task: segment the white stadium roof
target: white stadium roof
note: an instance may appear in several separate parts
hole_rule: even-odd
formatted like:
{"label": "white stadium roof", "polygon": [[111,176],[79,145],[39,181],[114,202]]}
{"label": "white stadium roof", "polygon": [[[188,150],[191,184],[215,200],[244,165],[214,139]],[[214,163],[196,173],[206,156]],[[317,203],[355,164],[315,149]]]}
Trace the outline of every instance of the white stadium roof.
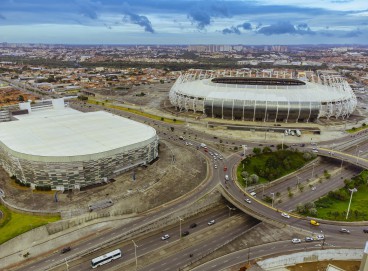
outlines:
{"label": "white stadium roof", "polygon": [[309,82],[305,82],[305,85],[291,86],[249,85],[241,85],[217,83],[212,83],[210,79],[190,81],[176,86],[176,91],[189,96],[200,97],[208,99],[237,100],[280,101],[297,101],[318,102],[340,100],[344,97],[349,98],[349,93],[342,91],[337,91],[334,88],[319,84]]}
{"label": "white stadium roof", "polygon": [[60,110],[44,110],[25,115],[16,116],[19,120],[15,121],[0,123],[0,141],[10,149],[16,152],[29,155],[53,157],[87,155],[109,151],[134,145],[139,145],[139,143],[150,139],[156,136],[156,130],[149,126],[102,111],[96,112],[84,113],[68,108]]}

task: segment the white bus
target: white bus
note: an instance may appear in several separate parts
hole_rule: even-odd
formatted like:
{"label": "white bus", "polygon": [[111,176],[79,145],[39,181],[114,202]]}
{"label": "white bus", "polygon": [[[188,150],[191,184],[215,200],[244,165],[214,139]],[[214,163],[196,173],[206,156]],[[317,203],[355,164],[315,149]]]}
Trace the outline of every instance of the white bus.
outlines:
{"label": "white bus", "polygon": [[96,268],[101,265],[103,265],[112,261],[113,260],[120,258],[122,255],[121,251],[122,250],[118,249],[111,252],[110,252],[98,257],[91,260],[91,264],[92,268]]}

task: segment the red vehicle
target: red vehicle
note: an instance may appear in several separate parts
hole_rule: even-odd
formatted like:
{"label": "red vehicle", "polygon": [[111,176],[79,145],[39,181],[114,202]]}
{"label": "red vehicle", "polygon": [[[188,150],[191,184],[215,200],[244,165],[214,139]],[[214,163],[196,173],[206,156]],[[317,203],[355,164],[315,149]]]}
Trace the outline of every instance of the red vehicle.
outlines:
{"label": "red vehicle", "polygon": [[204,149],[205,152],[208,152],[208,149]]}
{"label": "red vehicle", "polygon": [[227,171],[227,167],[225,165],[224,167],[224,171]]}

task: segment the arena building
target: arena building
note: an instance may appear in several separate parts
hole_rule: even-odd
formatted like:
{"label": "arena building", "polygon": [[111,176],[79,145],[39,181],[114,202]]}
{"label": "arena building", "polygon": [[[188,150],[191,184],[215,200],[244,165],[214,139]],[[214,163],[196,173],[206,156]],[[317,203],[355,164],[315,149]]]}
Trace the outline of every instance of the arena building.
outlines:
{"label": "arena building", "polygon": [[186,111],[203,112],[207,117],[236,120],[284,122],[313,122],[320,118],[347,118],[355,110],[357,103],[356,96],[346,81],[340,77],[334,76],[316,76],[314,83],[305,79],[281,78],[276,74],[272,74],[268,77],[260,77],[250,72],[231,72],[193,71],[180,76],[171,89],[169,95],[170,101],[179,111]]}
{"label": "arena building", "polygon": [[158,157],[158,137],[155,130],[149,126],[102,111],[96,112],[83,113],[64,106],[64,99],[56,99],[46,107],[32,106],[28,103],[19,104],[22,109],[29,113],[15,116],[19,120],[0,123],[0,164],[9,174],[14,176],[23,183],[29,183],[33,186],[48,187],[59,190],[79,188],[94,184],[103,182],[132,168],[149,163]]}

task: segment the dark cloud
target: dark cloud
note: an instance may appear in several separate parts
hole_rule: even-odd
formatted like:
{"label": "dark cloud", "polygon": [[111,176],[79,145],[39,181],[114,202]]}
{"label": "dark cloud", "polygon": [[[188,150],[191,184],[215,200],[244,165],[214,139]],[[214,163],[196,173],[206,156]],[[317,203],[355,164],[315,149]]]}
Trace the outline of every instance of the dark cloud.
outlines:
{"label": "dark cloud", "polygon": [[363,34],[362,31],[361,32],[358,28],[357,30],[349,31],[340,37],[345,38],[352,38],[361,36]]}
{"label": "dark cloud", "polygon": [[188,18],[190,18],[192,22],[196,25],[198,29],[202,30],[211,23],[211,18],[209,14],[200,10],[193,10],[188,14]]}
{"label": "dark cloud", "polygon": [[238,25],[237,28],[242,28],[244,30],[252,30],[252,25],[249,23],[245,22],[245,23]]}
{"label": "dark cloud", "polygon": [[91,19],[96,20],[98,17],[96,10],[98,9],[97,5],[94,3],[88,0],[79,0],[75,2],[77,3],[79,12],[84,16]]}
{"label": "dark cloud", "polygon": [[154,33],[155,32],[149,19],[145,16],[132,13],[129,12],[124,16],[123,21],[127,21],[131,23],[136,24],[142,27],[143,27],[146,32]]}
{"label": "dark cloud", "polygon": [[310,29],[307,24],[300,24],[296,26],[295,26],[289,22],[278,22],[278,23],[263,27],[257,30],[257,33],[267,35],[267,36],[272,35],[292,34],[293,35],[313,35],[316,33]]}
{"label": "dark cloud", "polygon": [[240,30],[236,27],[232,26],[233,27],[223,29],[222,32],[224,34],[235,34],[239,35],[241,34]]}

